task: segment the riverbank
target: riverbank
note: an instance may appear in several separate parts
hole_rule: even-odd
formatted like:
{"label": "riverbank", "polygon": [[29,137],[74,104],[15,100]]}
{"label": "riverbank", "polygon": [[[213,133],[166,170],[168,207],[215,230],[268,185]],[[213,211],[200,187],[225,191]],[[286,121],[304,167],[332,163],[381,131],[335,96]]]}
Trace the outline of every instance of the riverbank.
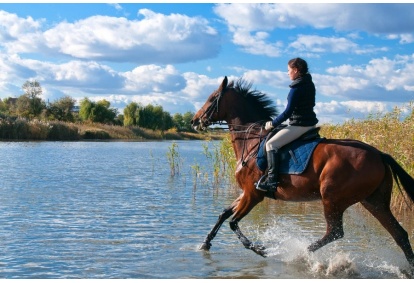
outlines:
{"label": "riverbank", "polygon": [[175,129],[171,129],[167,131],[153,130],[143,128],[136,126],[128,127],[95,123],[86,124],[78,123],[69,123],[56,121],[46,122],[36,120],[32,121],[20,120],[19,119],[14,121],[0,120],[0,140],[15,141],[40,140],[57,141],[96,140],[129,140],[133,141],[152,140],[218,140],[223,138],[225,132],[218,131],[202,133],[190,132],[180,132]]}

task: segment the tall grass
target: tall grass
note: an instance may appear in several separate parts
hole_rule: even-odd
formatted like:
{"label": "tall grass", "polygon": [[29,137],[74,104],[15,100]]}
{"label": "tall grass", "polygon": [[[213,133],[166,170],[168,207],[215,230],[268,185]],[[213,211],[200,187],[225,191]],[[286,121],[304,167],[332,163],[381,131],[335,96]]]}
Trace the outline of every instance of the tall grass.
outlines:
{"label": "tall grass", "polygon": [[46,122],[38,120],[32,120],[28,121],[24,119],[9,119],[0,119],[0,139],[11,140],[77,140],[80,138],[77,126],[73,124],[69,123],[65,123],[56,121]]}
{"label": "tall grass", "polygon": [[[355,139],[365,142],[394,157],[410,175],[414,176],[414,104],[411,103],[402,108],[396,108],[391,112],[385,114],[379,113],[371,114],[366,120],[351,120],[346,122],[342,125],[324,125],[321,130],[322,135],[329,138],[348,139]],[[407,112],[412,114],[406,115]]]}
{"label": "tall grass", "polygon": [[183,162],[179,152],[178,144],[175,142],[174,141],[168,149],[167,156],[167,157],[170,167],[170,175],[172,176],[179,175],[181,170],[182,164]]}
{"label": "tall grass", "polygon": [[143,128],[137,126],[129,127],[96,123],[74,123],[54,121],[29,120],[17,118],[4,118],[0,117],[0,140],[86,140],[95,139],[108,140],[112,139],[141,141],[142,140],[191,140],[214,139],[221,139],[223,134],[206,134],[179,132],[175,129],[171,129],[167,131],[152,130]]}

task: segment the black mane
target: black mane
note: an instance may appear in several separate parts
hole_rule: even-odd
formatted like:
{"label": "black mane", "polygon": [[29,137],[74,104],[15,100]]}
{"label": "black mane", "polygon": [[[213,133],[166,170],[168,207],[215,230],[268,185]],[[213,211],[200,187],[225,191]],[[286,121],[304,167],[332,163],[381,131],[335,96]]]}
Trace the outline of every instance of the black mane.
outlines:
{"label": "black mane", "polygon": [[261,92],[256,89],[252,90],[252,83],[245,81],[242,77],[236,81],[235,84],[233,80],[229,85],[229,87],[233,87],[236,92],[244,97],[247,101],[250,109],[255,112],[255,114],[259,116],[259,120],[270,120],[277,116],[278,114],[277,110],[272,101],[266,94]]}

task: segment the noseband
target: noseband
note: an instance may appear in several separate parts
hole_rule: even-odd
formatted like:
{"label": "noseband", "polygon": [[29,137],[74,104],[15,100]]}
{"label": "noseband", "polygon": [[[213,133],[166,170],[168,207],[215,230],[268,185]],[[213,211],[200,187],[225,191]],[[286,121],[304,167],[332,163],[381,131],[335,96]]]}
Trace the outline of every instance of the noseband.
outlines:
{"label": "noseband", "polygon": [[[219,104],[220,100],[224,94],[227,89],[227,88],[223,89],[222,89],[220,93],[215,98],[213,101],[207,108],[204,112],[199,118],[200,122],[205,115],[206,117],[205,123],[206,122],[205,126],[216,124],[215,123],[211,121],[214,114],[214,113],[218,113],[219,109]],[[221,122],[220,122],[216,123],[218,124],[221,124]]]}

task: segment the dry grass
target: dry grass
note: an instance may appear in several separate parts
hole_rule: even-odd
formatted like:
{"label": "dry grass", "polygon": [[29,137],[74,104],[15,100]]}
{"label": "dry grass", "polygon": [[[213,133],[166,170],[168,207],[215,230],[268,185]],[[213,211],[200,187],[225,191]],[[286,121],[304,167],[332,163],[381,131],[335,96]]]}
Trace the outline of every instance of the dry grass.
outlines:
{"label": "dry grass", "polygon": [[95,123],[71,123],[55,121],[48,122],[37,120],[33,120],[29,121],[25,119],[4,119],[0,118],[0,140],[89,140],[93,139],[108,140],[192,140],[223,139],[223,133],[201,133],[179,132],[174,128],[167,131],[152,130],[139,127],[128,127]]}
{"label": "dry grass", "polygon": [[[339,139],[353,139],[362,141],[375,147],[382,151],[391,155],[397,160],[410,175],[414,176],[414,104],[410,103],[405,109],[396,108],[391,112],[383,115],[379,113],[371,116],[365,120],[352,120],[340,125],[335,126],[331,125],[326,125],[322,126],[321,133],[324,137]],[[408,112],[412,114],[404,118],[402,114]]]}

